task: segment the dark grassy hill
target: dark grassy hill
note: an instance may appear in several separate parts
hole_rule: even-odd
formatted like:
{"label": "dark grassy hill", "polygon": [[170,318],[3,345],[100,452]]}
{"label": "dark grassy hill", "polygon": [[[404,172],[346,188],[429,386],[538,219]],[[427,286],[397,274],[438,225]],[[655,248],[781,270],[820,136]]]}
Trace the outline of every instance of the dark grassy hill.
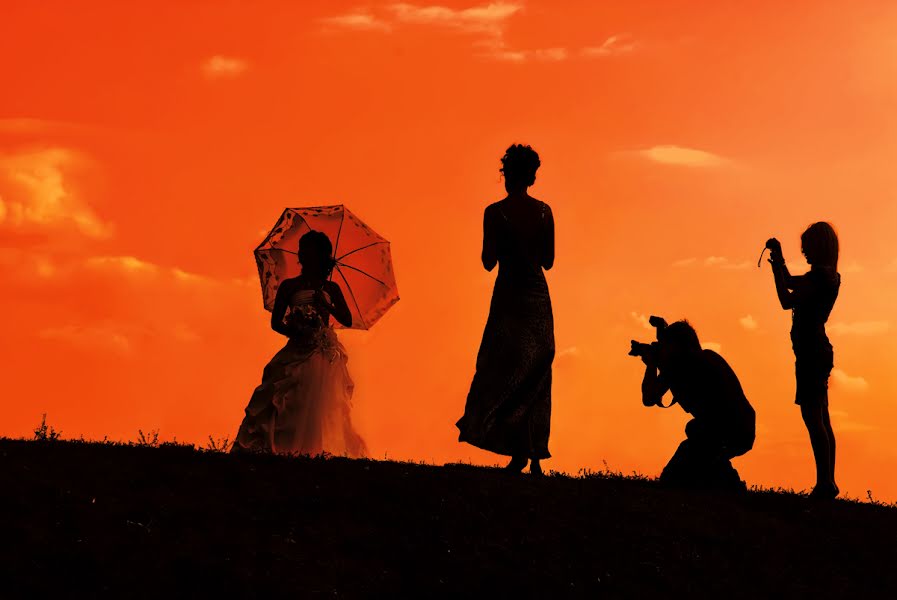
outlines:
{"label": "dark grassy hill", "polygon": [[209,597],[482,597],[780,597],[897,597],[897,509],[849,502],[819,505],[792,494],[752,493],[739,497],[663,490],[652,481],[600,476],[582,478],[511,476],[495,469],[460,466],[437,467],[388,462],[260,456],[237,457],[176,447],[155,448],[91,443],[0,440],[0,596]]}

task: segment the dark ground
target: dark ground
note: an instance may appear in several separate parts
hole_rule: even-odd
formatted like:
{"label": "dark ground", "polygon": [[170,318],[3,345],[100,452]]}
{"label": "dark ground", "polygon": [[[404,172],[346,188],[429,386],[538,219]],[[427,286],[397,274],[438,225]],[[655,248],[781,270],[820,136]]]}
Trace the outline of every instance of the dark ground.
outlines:
{"label": "dark ground", "polygon": [[752,493],[740,497],[663,490],[653,482],[604,475],[585,478],[510,476],[498,470],[460,465],[441,467],[389,462],[227,455],[174,447],[157,448],[61,441],[43,442],[0,439],[0,596],[211,597],[520,597],[792,597],[897,598],[897,509],[842,501],[822,506],[794,494]]}

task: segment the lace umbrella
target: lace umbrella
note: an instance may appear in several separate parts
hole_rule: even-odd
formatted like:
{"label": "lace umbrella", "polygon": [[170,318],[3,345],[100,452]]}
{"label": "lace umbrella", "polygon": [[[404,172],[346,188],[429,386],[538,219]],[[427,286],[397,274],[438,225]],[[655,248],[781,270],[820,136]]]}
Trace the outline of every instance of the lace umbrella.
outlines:
{"label": "lace umbrella", "polygon": [[[285,209],[272,230],[254,252],[261,284],[265,309],[272,311],[276,292],[282,280],[298,276],[302,272],[297,257],[299,238],[310,230],[321,231],[329,237],[333,245],[336,264],[331,279],[340,285],[352,313],[353,320],[352,329],[370,329],[399,298],[392,263],[389,242],[378,234],[342,205]],[[335,327],[343,327],[336,322]]]}

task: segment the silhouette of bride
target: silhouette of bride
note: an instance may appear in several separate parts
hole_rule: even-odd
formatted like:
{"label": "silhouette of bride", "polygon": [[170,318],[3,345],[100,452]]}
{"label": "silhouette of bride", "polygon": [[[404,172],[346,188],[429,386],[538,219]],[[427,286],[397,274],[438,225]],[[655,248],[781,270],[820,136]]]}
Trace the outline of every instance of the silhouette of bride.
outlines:
{"label": "silhouette of bride", "polygon": [[531,459],[530,473],[542,475],[540,460],[550,457],[548,442],[550,426],[552,363],[555,351],[551,301],[543,269],[551,269],[554,261],[554,223],[551,210],[547,204],[529,196],[527,189],[533,184],[540,161],[538,154],[529,146],[515,144],[509,147],[501,160],[507,197],[485,208],[482,262],[487,272],[499,265],[488,318],[476,362],[476,370],[467,399],[463,417],[457,423],[460,441],[512,458],[506,469],[519,473]]}
{"label": "silhouette of bride", "polygon": [[304,234],[299,240],[298,257],[303,272],[297,277],[283,280],[277,290],[271,320],[272,329],[290,339],[264,369],[261,385],[255,388],[231,451],[266,451],[285,454],[331,454],[358,457],[367,455],[365,443],[352,427],[349,413],[354,386],[347,369],[347,355],[330,324],[331,315],[344,326],[351,327],[352,316],[339,285],[329,279],[334,264],[332,244],[326,234],[313,230]]}

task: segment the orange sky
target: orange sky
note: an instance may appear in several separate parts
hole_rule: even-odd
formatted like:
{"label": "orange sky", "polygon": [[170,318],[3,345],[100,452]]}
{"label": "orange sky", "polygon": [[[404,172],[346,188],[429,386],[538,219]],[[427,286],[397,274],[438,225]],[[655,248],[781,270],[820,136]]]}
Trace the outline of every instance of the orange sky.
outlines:
{"label": "orange sky", "polygon": [[891,2],[457,2],[186,2],[10,2],[0,23],[0,309],[3,328],[0,435],[28,436],[42,414],[67,437],[135,439],[137,430],[159,429],[162,438],[197,442],[234,433],[265,363],[282,343],[263,310],[251,252],[285,206],[344,203],[391,242],[402,299],[371,332],[343,332],[357,389],[354,419],[376,457],[494,464],[497,457],[457,443],[454,423],[463,410],[494,277],[479,266],[482,208],[502,195],[498,158],[511,141],[531,143],[544,161],[532,194],[552,204],[557,224],[557,263],[550,275],[557,340],[550,468],[571,472],[604,467],[656,475],[683,436],[684,412],[643,409],[639,400],[642,363],[626,355],[630,338],[652,339],[641,316],[687,317],[735,368],[758,415],[758,443],[736,465],[748,483],[809,489],[813,482],[812,456],[794,399],[789,314],[777,308],[771,277],[755,263],[765,238],[779,236],[792,265],[799,263],[798,234],[813,220],[830,219],[841,233],[843,285],[828,328],[837,354],[830,401],[838,443],[839,484],[852,496],[897,500],[897,381],[891,301],[897,294],[897,239],[894,235],[897,144],[897,9]]}

